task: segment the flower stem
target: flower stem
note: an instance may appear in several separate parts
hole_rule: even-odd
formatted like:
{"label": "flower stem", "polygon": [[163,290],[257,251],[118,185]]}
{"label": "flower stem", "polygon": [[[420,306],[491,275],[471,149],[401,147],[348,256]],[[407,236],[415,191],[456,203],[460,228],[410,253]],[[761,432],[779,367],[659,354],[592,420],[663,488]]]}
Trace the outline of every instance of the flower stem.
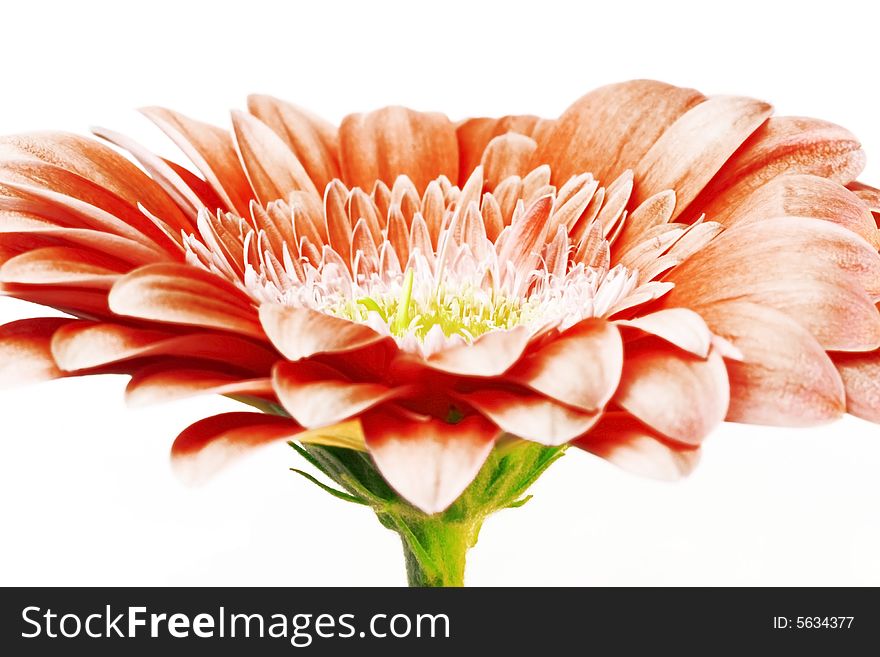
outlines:
{"label": "flower stem", "polygon": [[549,466],[564,453],[565,447],[547,447],[514,439],[505,439],[499,441],[476,478],[453,504],[441,513],[429,515],[415,508],[397,495],[382,478],[368,454],[343,448],[290,443],[292,447],[337,485],[337,489],[317,481],[314,477],[298,470],[292,469],[340,499],[372,507],[382,525],[401,535],[408,582],[413,587],[463,587],[467,551],[475,545],[484,519],[498,510],[518,507],[528,501],[527,489]]}
{"label": "flower stem", "polygon": [[480,523],[451,523],[438,519],[433,520],[429,519],[415,525],[409,524],[400,532],[405,562],[408,584],[412,587],[459,587],[464,586],[466,551],[475,544]]}

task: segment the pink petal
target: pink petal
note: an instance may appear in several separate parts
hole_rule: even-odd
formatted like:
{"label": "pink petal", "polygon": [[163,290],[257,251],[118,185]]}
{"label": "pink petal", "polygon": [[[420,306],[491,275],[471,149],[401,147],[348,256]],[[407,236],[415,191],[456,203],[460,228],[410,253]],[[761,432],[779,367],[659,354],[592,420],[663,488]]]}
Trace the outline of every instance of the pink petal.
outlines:
{"label": "pink petal", "polygon": [[667,274],[666,279],[676,285],[665,298],[665,305],[689,307],[699,311],[701,307],[714,302],[737,299],[765,305],[783,311],[810,331],[827,350],[864,351],[880,346],[880,315],[864,289],[877,290],[879,257],[868,244],[849,231],[827,221],[796,217],[784,217],[731,227],[713,239],[710,244]]}
{"label": "pink petal", "polygon": [[706,306],[700,312],[714,332],[729,340],[741,353],[743,359],[728,361],[727,366],[730,381],[731,397],[727,420],[755,424],[791,426],[807,426],[827,422],[841,415],[845,407],[843,385],[831,361],[813,336],[787,315],[762,305],[735,300]]}
{"label": "pink petal", "polygon": [[249,112],[271,128],[285,143],[301,163],[319,190],[323,190],[331,180],[340,176],[338,164],[338,132],[335,126],[308,112],[291,104],[273,97],[264,95],[250,95],[247,102]]}
{"label": "pink petal", "polygon": [[834,354],[833,359],[844,385],[846,394],[846,410],[851,414],[876,423],[880,422],[880,352],[874,352],[851,354]]}
{"label": "pink petal", "polygon": [[328,237],[328,244],[342,259],[345,263],[349,263],[351,259],[352,224],[346,210],[346,204],[349,194],[347,188],[339,180],[334,180],[326,187],[323,200],[325,221],[326,222],[325,231]]}
{"label": "pink petal", "polygon": [[352,270],[354,274],[368,278],[373,274],[378,273],[379,255],[375,243],[364,219],[359,219],[354,227],[352,234]]}
{"label": "pink petal", "polygon": [[737,149],[772,113],[772,106],[746,97],[718,96],[692,107],[675,121],[657,140],[635,168],[634,175],[638,182],[634,202],[639,203],[653,195],[668,189],[675,190],[679,209],[673,215],[673,220],[693,200]]}
{"label": "pink petal", "polygon": [[260,339],[264,337],[249,297],[225,279],[196,267],[179,264],[154,264],[140,268],[119,279],[110,291],[109,302],[111,310],[118,315],[130,316],[145,320],[226,330]]}
{"label": "pink petal", "polygon": [[588,413],[569,407],[537,394],[523,391],[482,389],[459,396],[505,432],[523,439],[547,445],[561,445],[583,434],[593,426],[601,414],[599,411]]}
{"label": "pink petal", "polygon": [[471,416],[455,424],[449,424],[433,418],[418,416],[408,413],[393,413],[377,411],[365,415],[362,420],[367,446],[379,470],[391,486],[403,497],[419,509],[429,514],[441,512],[454,502],[476,476],[492,449],[498,429],[480,416]]}
{"label": "pink petal", "polygon": [[288,418],[261,413],[243,412],[232,412],[209,417],[195,423],[186,429],[175,439],[171,452],[175,473],[189,483],[202,483],[235,460],[253,449],[275,441],[291,439],[302,429]]}
{"label": "pink petal", "polygon": [[458,150],[454,127],[445,115],[434,113],[423,113],[400,107],[388,107],[366,114],[353,114],[344,118],[339,130],[340,150],[340,162],[344,181],[349,187],[356,186],[369,191],[377,180],[392,182],[400,175],[408,175],[421,193],[430,181],[443,174],[455,181],[458,177]]}
{"label": "pink petal", "polygon": [[649,80],[635,80],[602,87],[590,92],[569,107],[538,141],[535,163],[549,163],[553,172],[552,184],[561,185],[573,175],[589,172],[602,181],[611,180],[628,168],[634,167],[668,127],[687,110],[706,99],[700,92]]}
{"label": "pink petal", "polygon": [[511,230],[498,256],[499,263],[503,265],[508,262],[512,263],[515,270],[519,276],[524,277],[535,268],[547,239],[549,214],[552,207],[552,197],[544,196],[533,203],[519,219],[511,226]]}
{"label": "pink petal", "polygon": [[777,176],[788,173],[818,175],[845,185],[855,179],[865,166],[865,154],[858,141],[849,131],[830,123],[816,119],[793,117],[772,117],[749,138],[693,203],[687,214],[695,216],[704,213],[713,220],[724,223],[742,202],[755,190]]}
{"label": "pink petal", "polygon": [[670,439],[697,446],[726,416],[730,393],[726,367],[720,355],[712,351],[705,360],[659,347],[657,343],[628,344],[620,385],[614,398],[618,405],[647,425]]}
{"label": "pink petal", "polygon": [[196,358],[217,361],[258,373],[268,373],[279,356],[267,346],[265,347],[232,334],[200,332],[177,335],[163,331],[143,329],[116,324],[79,321],[64,326],[53,335],[51,347],[53,357],[63,370],[70,371],[88,369],[125,360],[162,356]]}
{"label": "pink petal", "polygon": [[235,395],[272,398],[274,392],[269,378],[247,379],[224,372],[214,370],[189,368],[175,364],[162,363],[157,365],[143,368],[135,372],[126,389],[126,399],[131,406],[143,406],[177,400],[186,397],[202,394]]}
{"label": "pink petal", "polygon": [[586,436],[572,444],[605,459],[625,470],[642,476],[666,480],[676,480],[688,475],[696,466],[699,460],[700,449],[689,446],[670,442],[626,413],[609,413],[604,415],[594,428]]}
{"label": "pink petal", "polygon": [[393,389],[377,383],[350,381],[340,371],[314,361],[293,362],[280,362],[273,371],[273,385],[280,401],[293,418],[305,428],[319,428],[341,422],[389,400],[400,397],[408,391],[404,388]]}
{"label": "pink petal", "polygon": [[526,328],[521,326],[512,329],[488,332],[479,337],[472,343],[458,344],[431,355],[425,362],[431,368],[449,373],[467,376],[489,377],[503,374],[519,359],[528,343],[530,337]]}
{"label": "pink petal", "polygon": [[286,200],[293,191],[302,190],[319,196],[317,189],[300,162],[281,139],[267,126],[254,116],[241,112],[234,111],[232,115],[237,146],[252,188],[264,206],[274,200]]}
{"label": "pink petal", "polygon": [[509,378],[542,394],[583,411],[593,412],[602,408],[612,396],[619,382],[623,361],[623,348],[620,334],[614,325],[600,319],[587,319],[562,333],[551,342],[523,358],[509,374]]}
{"label": "pink petal", "polygon": [[[410,232],[399,206],[394,205],[389,209],[387,225],[387,239],[400,263],[406,264],[409,259],[409,249]],[[427,233],[423,218],[419,214],[413,221],[412,235],[416,246],[422,249],[427,248],[426,239]]]}
{"label": "pink petal", "polygon": [[195,120],[173,111],[159,107],[145,107],[140,111],[157,125],[176,144],[201,172],[214,191],[223,201],[229,210],[237,211],[240,216],[247,216],[249,203],[253,196],[252,190],[240,162],[231,135],[223,129]]}
{"label": "pink petal", "polygon": [[868,206],[855,194],[836,182],[819,176],[794,174],[779,176],[755,190],[730,216],[729,223],[757,223],[776,216],[797,216],[818,218],[842,225],[862,237],[876,249],[880,244],[880,232]]}
{"label": "pink petal", "polygon": [[[436,247],[438,243],[439,235],[444,222],[446,204],[443,190],[437,180],[429,183],[423,195],[421,203],[421,213],[427,228],[430,238],[426,243]],[[433,255],[433,249],[427,249],[422,252],[427,253],[431,251]],[[413,225],[410,230],[414,230]]]}
{"label": "pink petal", "polygon": [[616,325],[633,328],[648,334],[656,336],[682,349],[702,358],[707,357],[712,345],[712,335],[702,317],[692,310],[685,308],[669,308],[661,310],[629,320],[617,320]]}
{"label": "pink petal", "polygon": [[275,304],[262,304],[259,313],[263,329],[275,347],[289,360],[295,361],[322,353],[336,353],[354,351],[383,340],[388,339],[367,326],[305,308],[287,307]]}
{"label": "pink petal", "polygon": [[553,277],[563,277],[568,269],[570,254],[570,247],[568,234],[564,225],[559,225],[555,236],[552,241],[545,245],[543,256],[545,271]]}
{"label": "pink petal", "polygon": [[53,359],[50,347],[52,336],[61,328],[76,321],[68,318],[38,318],[18,320],[0,326],[0,386],[8,386],[53,379],[63,375]]}

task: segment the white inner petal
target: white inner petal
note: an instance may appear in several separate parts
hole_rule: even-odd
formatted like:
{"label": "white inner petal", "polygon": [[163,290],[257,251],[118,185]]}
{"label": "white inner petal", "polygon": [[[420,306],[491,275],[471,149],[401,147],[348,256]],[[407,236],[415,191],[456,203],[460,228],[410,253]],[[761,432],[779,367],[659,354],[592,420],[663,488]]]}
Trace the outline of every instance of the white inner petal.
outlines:
{"label": "white inner petal", "polygon": [[493,245],[487,243],[484,257],[478,261],[466,247],[452,247],[456,252],[451,264],[441,268],[432,264],[418,251],[413,251],[404,272],[397,269],[354,276],[333,261],[314,266],[307,262],[302,264],[307,279],[301,282],[293,272],[283,271],[283,281],[273,281],[250,263],[246,264],[245,283],[250,293],[258,299],[311,309],[367,324],[379,332],[394,337],[401,347],[427,355],[457,342],[470,341],[486,332],[524,326],[533,332],[550,325],[563,330],[586,318],[605,316],[636,289],[638,274],[619,265],[608,270],[589,268],[580,263],[559,277],[540,269],[533,270],[524,282],[505,272]]}

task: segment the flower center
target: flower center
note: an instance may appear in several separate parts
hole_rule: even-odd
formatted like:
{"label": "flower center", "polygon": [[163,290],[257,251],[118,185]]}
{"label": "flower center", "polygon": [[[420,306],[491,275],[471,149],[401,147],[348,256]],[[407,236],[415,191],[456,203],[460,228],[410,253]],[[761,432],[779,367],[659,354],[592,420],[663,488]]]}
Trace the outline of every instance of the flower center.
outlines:
{"label": "flower center", "polygon": [[408,269],[400,281],[381,291],[377,285],[371,295],[342,299],[325,307],[328,313],[354,321],[371,322],[374,313],[394,337],[403,338],[410,335],[422,341],[437,326],[446,338],[457,335],[471,340],[489,331],[512,328],[519,325],[528,311],[528,301],[508,296],[493,290],[486,290],[470,285],[454,290],[445,285],[433,290],[420,286],[414,290],[415,269]]}
{"label": "flower center", "polygon": [[515,276],[502,277],[500,262],[493,249],[483,260],[477,261],[465,250],[456,257],[455,266],[446,267],[439,277],[420,253],[414,253],[405,271],[381,275],[376,272],[356,276],[354,280],[331,266],[317,272],[311,284],[299,287],[297,292],[306,292],[307,298],[299,294],[284,299],[290,305],[307,305],[323,312],[369,325],[379,332],[395,337],[402,346],[428,353],[451,341],[470,341],[487,332],[525,326],[533,331],[550,324],[563,329],[585,318],[607,314],[631,294],[637,284],[637,274],[619,266],[609,270],[578,265],[563,274],[551,274],[541,267],[529,271],[523,282]]}

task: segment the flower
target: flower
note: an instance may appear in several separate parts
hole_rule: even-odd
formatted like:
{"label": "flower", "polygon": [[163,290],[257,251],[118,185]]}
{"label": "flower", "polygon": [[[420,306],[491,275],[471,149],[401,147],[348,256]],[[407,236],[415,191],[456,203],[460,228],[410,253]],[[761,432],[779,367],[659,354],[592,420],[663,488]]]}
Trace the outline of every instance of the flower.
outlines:
{"label": "flower", "polygon": [[821,120],[771,116],[771,106],[751,98],[717,96],[643,79],[603,87],[579,99],[555,121],[526,116],[469,119],[454,125],[443,115],[393,107],[346,117],[338,128],[288,103],[264,95],[248,98],[248,112],[232,113],[233,134],[163,108],[143,110],[180,147],[199,173],[157,156],[120,133],[95,131],[137,161],[93,139],[58,133],[20,135],[0,140],[0,273],[4,294],[60,309],[71,317],[21,320],[0,328],[4,373],[13,381],[105,372],[129,372],[128,399],[139,404],[206,391],[231,396],[266,412],[230,412],[197,422],[178,436],[171,451],[181,472],[198,479],[248,448],[281,439],[367,451],[390,486],[428,515],[446,509],[472,481],[502,435],[553,446],[570,443],[626,468],[654,476],[680,476],[694,468],[702,440],[723,421],[808,426],[849,412],[880,421],[880,238],[874,214],[880,211],[880,192],[856,181],[865,155],[850,132]]}

